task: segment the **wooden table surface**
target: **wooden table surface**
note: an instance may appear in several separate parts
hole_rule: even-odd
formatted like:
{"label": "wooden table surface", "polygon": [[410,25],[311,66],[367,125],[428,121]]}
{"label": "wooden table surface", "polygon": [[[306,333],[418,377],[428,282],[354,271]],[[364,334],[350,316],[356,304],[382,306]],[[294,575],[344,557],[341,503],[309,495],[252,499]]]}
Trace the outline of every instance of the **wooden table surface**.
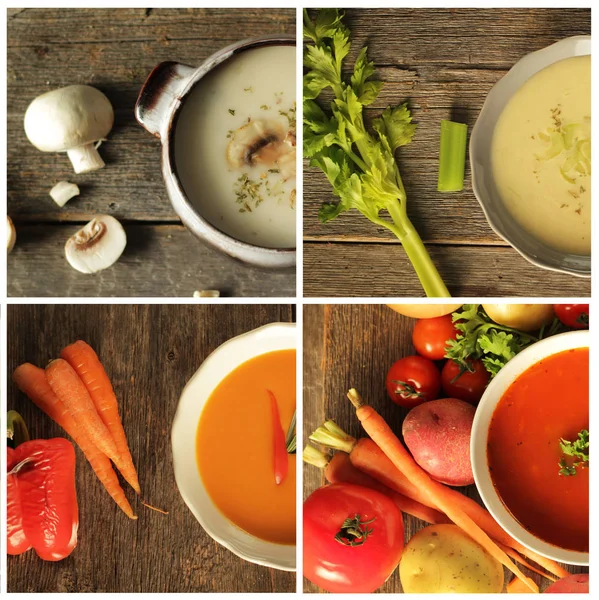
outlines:
{"label": "wooden table surface", "polygon": [[[295,274],[291,272],[265,272],[242,265],[202,244],[181,224],[168,199],[160,171],[161,143],[136,122],[133,109],[141,86],[155,65],[165,60],[198,66],[215,51],[240,39],[274,33],[295,33],[295,9],[139,9],[8,9],[7,91],[8,95],[7,167],[8,213],[16,223],[18,242],[8,261],[8,287],[10,296],[192,296],[195,290],[216,289],[226,296],[295,296]],[[23,128],[23,117],[28,104],[41,93],[72,84],[91,84],[106,94],[115,109],[115,126],[100,151],[107,167],[91,173],[75,175],[65,154],[41,153],[27,141]],[[64,242],[83,225],[100,212],[121,219],[128,235],[128,247],[116,266],[92,276],[73,271],[64,258]],[[48,195],[53,185],[62,179],[79,183],[82,194],[60,209]]]}
{"label": "wooden table surface", "polygon": [[[345,431],[356,438],[365,435],[345,394],[351,387],[355,387],[365,399],[377,409],[397,434],[401,432],[401,424],[408,411],[389,400],[385,387],[385,377],[390,366],[401,357],[415,354],[411,339],[414,320],[400,316],[384,305],[305,305],[303,316],[304,340],[304,368],[303,429],[305,446],[308,435],[327,419],[333,419]],[[321,470],[309,465],[304,465],[304,493],[306,497],[313,491],[325,483]],[[406,541],[425,524],[414,517],[404,515]],[[397,569],[380,591],[390,593],[402,591]],[[480,502],[476,487],[472,485],[459,490]],[[304,578],[304,591],[317,592],[318,588]],[[547,580],[531,573],[537,583],[546,588]],[[588,569],[564,565],[571,572],[582,572]],[[506,575],[506,582],[512,578]]]}
{"label": "wooden table surface", "polygon": [[[440,121],[447,118],[467,123],[470,133],[490,88],[523,56],[569,36],[591,33],[591,9],[453,9],[416,9],[346,10],[345,24],[351,29],[352,50],[347,63],[352,64],[357,52],[366,44],[377,69],[376,78],[386,82],[378,99],[365,111],[367,118],[378,115],[386,106],[408,101],[418,127],[414,141],[398,151],[398,162],[408,197],[408,213],[425,244],[453,296],[585,296],[590,294],[590,281],[537,268],[530,264],[491,230],[472,191],[468,164],[464,191],[459,193],[440,193],[436,191],[437,181]],[[423,292],[404,251],[391,233],[373,224],[356,211],[346,212],[324,226],[318,219],[318,209],[322,202],[335,200],[329,183],[321,172],[306,165],[304,175],[304,292],[306,296],[422,296]]]}
{"label": "wooden table surface", "polygon": [[[78,448],[76,476],[80,516],[78,545],[70,557],[57,563],[41,561],[32,550],[18,557],[8,557],[8,592],[295,592],[295,574],[269,569],[243,561],[211,539],[195,519],[178,492],[172,468],[170,430],[179,396],[186,383],[210,352],[229,338],[271,322],[294,320],[294,309],[287,305],[92,305],[8,305],[8,373],[25,360],[44,367],[67,344],[82,338],[92,345],[103,362],[115,388],[126,433],[146,501],[169,512],[166,516],[142,507],[129,487],[125,491],[140,519],[131,522],[107,494]],[[7,407],[21,412],[33,438],[48,438],[64,435],[63,431],[30,402],[9,379]]]}

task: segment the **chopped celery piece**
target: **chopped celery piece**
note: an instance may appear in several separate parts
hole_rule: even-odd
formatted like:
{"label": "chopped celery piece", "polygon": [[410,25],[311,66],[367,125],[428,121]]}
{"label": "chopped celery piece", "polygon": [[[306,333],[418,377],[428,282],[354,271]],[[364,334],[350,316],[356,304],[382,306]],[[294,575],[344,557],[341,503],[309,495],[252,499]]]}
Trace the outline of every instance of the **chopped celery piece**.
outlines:
{"label": "chopped celery piece", "polygon": [[464,184],[464,177],[466,153],[467,131],[467,125],[446,120],[441,120],[441,127],[439,164],[438,187],[438,191],[445,192],[462,191]]}

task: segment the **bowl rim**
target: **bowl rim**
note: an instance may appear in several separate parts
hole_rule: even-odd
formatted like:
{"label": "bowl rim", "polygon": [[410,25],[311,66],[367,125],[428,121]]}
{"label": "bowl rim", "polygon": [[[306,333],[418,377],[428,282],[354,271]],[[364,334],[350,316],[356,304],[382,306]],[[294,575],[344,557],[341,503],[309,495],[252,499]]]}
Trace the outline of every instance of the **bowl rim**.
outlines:
{"label": "bowl rim", "polygon": [[503,503],[493,484],[489,471],[486,451],[489,425],[496,406],[509,386],[515,381],[517,377],[544,358],[575,348],[588,348],[590,344],[589,330],[575,330],[546,338],[526,348],[507,363],[491,381],[484,393],[478,405],[473,422],[470,448],[472,469],[476,487],[484,504],[498,524],[513,538],[539,555],[567,564],[585,566],[589,566],[589,553],[581,552],[560,548],[529,533],[512,515]]}
{"label": "bowl rim", "polygon": [[[196,479],[194,485],[199,484],[205,494],[205,499],[210,505],[211,516],[219,520],[219,526],[227,529],[242,539],[242,544],[216,531],[212,523],[204,516],[205,509],[200,508],[197,500],[190,491],[188,460],[184,464],[183,457],[189,457],[189,449],[183,449],[185,445],[189,446],[189,440],[179,441],[180,431],[185,425],[190,426],[190,420],[187,414],[188,398],[193,388],[194,406],[197,410],[197,416],[193,425],[195,432],[205,405],[212,392],[221,382],[222,378],[207,387],[203,387],[201,397],[197,400],[197,386],[214,367],[219,362],[226,359],[229,373],[240,365],[254,357],[276,350],[292,349],[297,350],[296,323],[273,322],[243,333],[224,342],[211,352],[187,382],[181,393],[171,428],[171,448],[174,474],[178,490],[186,505],[208,535],[218,543],[239,557],[249,562],[284,571],[296,571],[296,544],[292,545],[279,544],[261,539],[243,530],[227,518],[216,506],[205,490],[197,465],[195,454],[195,435],[192,441]],[[231,347],[249,344],[253,346],[249,351],[251,355],[233,363],[229,360]],[[283,345],[277,344],[275,349],[264,349],[261,343],[273,344],[278,340],[283,340]]]}
{"label": "bowl rim", "polygon": [[[221,230],[205,218],[194,205],[188,196],[179,177],[175,156],[175,140],[177,125],[184,103],[195,88],[208,74],[234,57],[244,52],[275,45],[293,46],[297,50],[297,42],[294,36],[281,33],[243,39],[218,50],[206,58],[190,75],[168,118],[167,137],[163,142],[161,156],[163,173],[165,180],[170,174],[173,188],[177,195],[176,201],[168,196],[175,210],[186,225],[202,240],[243,261],[253,263],[257,260],[260,267],[263,259],[270,259],[278,263],[276,267],[283,268],[295,266],[297,244],[293,247],[270,247],[254,244],[240,240]],[[253,254],[257,258],[252,260]]]}
{"label": "bowl rim", "polygon": [[[512,79],[519,76],[524,72],[530,71],[530,65],[534,62],[536,57],[554,53],[562,46],[575,48],[577,43],[591,42],[591,35],[580,35],[564,38],[545,47],[527,54],[522,57],[510,68],[508,72],[495,83],[489,91],[473,127],[469,144],[469,160],[471,172],[472,189],[489,225],[495,234],[505,241],[530,263],[547,270],[565,273],[584,278],[591,278],[590,255],[589,259],[589,269],[585,270],[555,265],[549,263],[540,257],[533,255],[521,248],[512,240],[510,235],[493,218],[487,206],[483,186],[478,175],[479,171],[478,163],[475,159],[479,152],[478,148],[484,144],[479,133],[483,121],[487,119],[490,111],[490,105]],[[527,79],[543,69],[568,57],[561,57],[530,73]],[[589,52],[585,54],[576,54],[572,52],[569,57],[591,55],[591,50],[589,46]],[[574,256],[564,252],[563,256]]]}

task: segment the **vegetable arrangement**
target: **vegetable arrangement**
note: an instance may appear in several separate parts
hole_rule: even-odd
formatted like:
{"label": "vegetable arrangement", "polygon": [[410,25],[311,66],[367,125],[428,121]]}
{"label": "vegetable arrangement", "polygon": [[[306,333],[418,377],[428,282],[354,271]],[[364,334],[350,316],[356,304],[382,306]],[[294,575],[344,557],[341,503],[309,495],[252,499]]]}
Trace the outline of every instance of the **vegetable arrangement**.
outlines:
{"label": "vegetable arrangement", "polygon": [[[336,204],[324,203],[319,212],[319,219],[325,224],[343,212],[354,208],[375,224],[391,231],[401,242],[421,282],[427,296],[448,297],[449,293],[418,234],[407,216],[407,196],[395,158],[396,150],[412,141],[416,130],[407,103],[388,108],[372,122],[372,131],[368,130],[364,121],[363,109],[374,102],[383,86],[383,82],[370,79],[375,73],[374,63],[368,60],[366,47],[362,48],[354,64],[353,73],[347,82],[342,75],[344,62],[350,51],[350,30],[342,24],[343,12],[337,9],[318,10],[315,22],[304,12],[304,37],[308,42],[305,49],[304,64],[307,70],[303,79],[304,115],[303,142],[304,156],[310,160],[310,165],[322,169],[339,200]],[[329,87],[335,97],[327,108],[316,102]],[[385,210],[390,220],[383,218],[380,212]]]}
{"label": "vegetable arrangement", "polygon": [[[137,519],[113,468],[112,462],[137,494],[141,495],[140,485],[119,414],[117,399],[108,375],[94,350],[85,341],[78,341],[63,349],[61,357],[51,362],[45,370],[28,363],[21,364],[13,373],[14,382],[39,408],[68,433],[84,454],[104,487],[122,511],[131,519]],[[9,520],[17,525],[8,531],[9,547],[13,545],[16,554],[33,547],[41,558],[48,560],[59,560],[67,556],[76,544],[77,505],[74,484],[75,454],[71,443],[60,438],[56,440],[37,440],[34,447],[28,446],[34,442],[26,442],[13,449],[9,448],[9,493],[13,516]],[[37,513],[51,513],[58,531],[73,528],[73,541],[68,544],[55,542],[58,548],[49,553],[41,551],[30,536],[26,514],[31,513],[30,498],[42,497],[38,504],[45,507]],[[48,445],[51,452],[55,445],[64,455],[60,469],[56,465],[58,459],[47,458],[44,452],[44,444]],[[65,500],[72,509],[59,512],[51,505],[56,498]],[[29,546],[25,544],[17,526],[19,522],[18,513],[22,513],[24,537],[31,542]]]}
{"label": "vegetable arrangement", "polygon": [[[504,585],[504,567],[515,576],[507,587],[508,592],[539,592],[537,584],[520,569],[525,567],[552,582],[567,579],[570,574],[557,563],[532,551],[510,536],[481,504],[449,486],[471,485],[474,481],[470,460],[470,436],[476,405],[490,379],[519,351],[543,337],[567,330],[568,325],[555,317],[560,311],[556,305],[511,305],[510,310],[495,306],[466,305],[452,313],[418,321],[414,328],[414,345],[423,355],[402,358],[390,368],[386,383],[389,395],[394,402],[411,410],[403,421],[402,442],[380,414],[353,389],[347,393],[367,437],[357,439],[349,435],[332,420],[327,421],[309,436],[311,442],[335,451],[332,457],[310,445],[304,449],[303,460],[323,470],[329,485],[314,492],[305,503],[310,506],[311,527],[304,527],[304,563],[313,566],[305,571],[306,577],[327,591],[370,592],[378,588],[400,563],[399,573],[404,593],[427,593],[502,592]],[[408,541],[401,557],[392,565],[393,554],[388,551],[377,563],[386,567],[378,573],[383,579],[363,577],[354,564],[358,557],[351,546],[343,553],[337,552],[332,532],[359,514],[362,519],[371,518],[351,503],[334,513],[318,499],[324,490],[364,487],[386,495],[401,512],[417,517],[428,524]],[[561,441],[568,468],[588,467],[588,432],[581,432],[575,442]],[[389,521],[384,525],[397,527],[394,511],[388,511]],[[371,537],[365,535],[359,548],[365,554]],[[478,379],[476,385],[456,385],[463,377],[468,381]],[[435,361],[446,357],[446,363],[441,374]],[[452,397],[436,400],[441,388]],[[333,518],[327,529],[314,524]],[[326,577],[320,577],[324,569],[318,565],[327,565]],[[428,361],[426,370],[421,361]]]}

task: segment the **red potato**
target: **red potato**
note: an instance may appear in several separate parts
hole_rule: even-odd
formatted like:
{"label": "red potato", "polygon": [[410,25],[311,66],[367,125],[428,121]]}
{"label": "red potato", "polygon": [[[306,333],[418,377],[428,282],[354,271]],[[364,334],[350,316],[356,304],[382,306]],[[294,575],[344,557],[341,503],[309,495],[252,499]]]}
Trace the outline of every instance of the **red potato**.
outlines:
{"label": "red potato", "polygon": [[445,484],[455,486],[466,486],[474,483],[470,459],[470,435],[476,407],[464,401],[452,398],[447,398],[424,403],[412,409],[404,420],[402,430],[405,443],[417,463],[430,474],[433,479]]}
{"label": "red potato", "polygon": [[585,574],[573,574],[557,581],[549,586],[543,593],[589,593],[589,573]]}

